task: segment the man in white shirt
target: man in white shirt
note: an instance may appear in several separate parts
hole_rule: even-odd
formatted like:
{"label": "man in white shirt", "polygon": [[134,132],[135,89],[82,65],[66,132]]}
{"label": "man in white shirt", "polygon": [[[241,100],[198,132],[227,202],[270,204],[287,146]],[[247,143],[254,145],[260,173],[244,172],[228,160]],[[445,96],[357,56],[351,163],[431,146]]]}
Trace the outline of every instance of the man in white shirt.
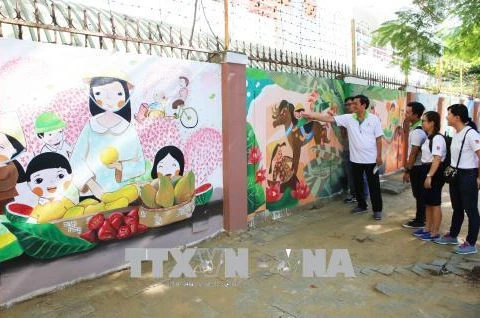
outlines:
{"label": "man in white shirt", "polygon": [[428,136],[422,128],[422,120],[421,118],[425,109],[424,105],[418,102],[411,102],[406,105],[405,118],[409,121],[410,125],[408,140],[408,157],[403,177],[403,182],[411,182],[411,187],[413,195],[416,201],[416,214],[414,219],[404,224],[403,227],[410,228],[421,228],[425,226],[425,205],[422,193],[423,184],[422,175],[421,147]]}
{"label": "man in white shirt", "polygon": [[448,112],[447,119],[448,125],[453,127],[457,131],[452,139],[452,143],[450,147],[451,153],[451,167],[458,168],[458,178],[452,183],[450,183],[450,195],[453,211],[450,230],[447,234],[434,241],[440,244],[458,244],[458,235],[461,229],[464,218],[464,213],[466,213],[469,220],[468,229],[468,234],[464,243],[454,248],[454,252],[460,254],[472,254],[478,252],[476,245],[478,237],[480,225],[480,217],[478,207],[478,189],[480,189],[480,176],[479,172],[480,154],[480,137],[477,131],[466,125],[468,121],[468,111],[467,107],[461,104],[454,104],[447,108]]}
{"label": "man in white shirt", "polygon": [[378,168],[382,163],[381,154],[383,132],[379,118],[375,115],[368,112],[369,101],[368,97],[361,95],[354,96],[352,107],[352,114],[347,114],[335,116],[314,112],[310,113],[305,112],[303,115],[306,119],[334,123],[341,127],[346,128],[349,137],[350,159],[352,165],[358,206],[351,211],[354,213],[359,213],[367,211],[368,206],[363,196],[364,188],[362,180],[363,174],[366,174],[368,183],[373,212],[373,216],[375,220],[381,220],[383,205],[380,188]]}

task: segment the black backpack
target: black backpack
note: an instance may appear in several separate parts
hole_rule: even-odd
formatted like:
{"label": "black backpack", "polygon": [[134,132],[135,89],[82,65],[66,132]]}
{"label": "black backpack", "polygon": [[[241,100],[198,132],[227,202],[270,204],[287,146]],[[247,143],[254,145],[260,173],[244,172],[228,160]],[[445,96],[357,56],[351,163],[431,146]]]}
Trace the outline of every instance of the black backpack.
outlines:
{"label": "black backpack", "polygon": [[431,153],[432,151],[432,142],[434,137],[438,135],[443,136],[444,139],[446,144],[446,155],[445,159],[442,164],[444,168],[450,166],[451,162],[451,153],[450,148],[452,141],[452,137],[448,136],[445,134],[443,135],[439,133],[436,134],[431,136],[426,137],[429,139],[429,149]]}

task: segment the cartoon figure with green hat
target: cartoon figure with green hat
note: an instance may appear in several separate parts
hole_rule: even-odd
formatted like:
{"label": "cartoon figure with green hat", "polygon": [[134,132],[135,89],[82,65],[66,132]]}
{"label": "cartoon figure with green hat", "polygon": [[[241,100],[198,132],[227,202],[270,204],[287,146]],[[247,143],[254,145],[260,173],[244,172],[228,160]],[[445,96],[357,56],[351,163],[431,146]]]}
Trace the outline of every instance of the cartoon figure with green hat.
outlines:
{"label": "cartoon figure with green hat", "polygon": [[53,152],[61,154],[68,159],[72,153],[72,148],[65,140],[64,128],[66,127],[65,122],[58,116],[52,112],[46,112],[41,114],[36,118],[35,123],[35,132],[39,138],[43,141],[45,145],[41,149],[40,153]]}

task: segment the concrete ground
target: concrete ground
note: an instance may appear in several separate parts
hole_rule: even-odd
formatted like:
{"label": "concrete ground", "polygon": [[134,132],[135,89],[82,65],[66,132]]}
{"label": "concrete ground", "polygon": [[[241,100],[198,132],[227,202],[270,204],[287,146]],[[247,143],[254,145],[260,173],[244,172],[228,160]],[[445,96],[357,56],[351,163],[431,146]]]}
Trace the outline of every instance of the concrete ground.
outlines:
{"label": "concrete ground", "polygon": [[[88,281],[82,282],[54,293],[16,304],[0,313],[1,317],[103,317],[138,316],[195,317],[373,317],[380,316],[403,317],[480,317],[480,287],[476,265],[480,266],[480,255],[465,257],[452,254],[452,246],[441,246],[431,242],[423,242],[413,237],[410,230],[401,227],[402,222],[414,215],[414,203],[409,189],[398,195],[383,194],[385,216],[382,221],[374,221],[370,213],[355,215],[348,213],[352,206],[345,204],[338,198],[319,208],[305,207],[284,218],[266,223],[236,235],[223,234],[197,246],[207,248],[220,247],[249,248],[249,278],[225,279],[223,272],[211,278],[154,278],[151,274],[151,262],[143,262],[141,278],[131,278],[129,269]],[[326,249],[329,256],[333,249],[348,249],[356,274],[353,278],[342,277],[302,278],[300,272],[286,270],[277,255],[289,247],[294,255],[301,248]],[[443,195],[443,217],[442,230],[447,231],[450,225],[451,209],[446,186]],[[175,262],[169,260],[164,267],[164,273],[169,273]],[[466,236],[466,219],[460,237]]]}

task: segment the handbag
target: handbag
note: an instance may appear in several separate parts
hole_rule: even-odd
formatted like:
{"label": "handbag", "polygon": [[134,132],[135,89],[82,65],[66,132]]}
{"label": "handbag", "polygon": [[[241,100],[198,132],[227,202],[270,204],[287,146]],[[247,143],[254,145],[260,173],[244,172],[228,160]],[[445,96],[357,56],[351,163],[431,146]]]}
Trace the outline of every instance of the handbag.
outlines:
{"label": "handbag", "polygon": [[445,168],[444,173],[444,179],[446,183],[455,183],[458,178],[458,168],[462,153],[466,137],[466,136],[470,130],[474,130],[470,128],[465,134],[462,142],[456,167],[455,168],[451,166],[451,165]]}

